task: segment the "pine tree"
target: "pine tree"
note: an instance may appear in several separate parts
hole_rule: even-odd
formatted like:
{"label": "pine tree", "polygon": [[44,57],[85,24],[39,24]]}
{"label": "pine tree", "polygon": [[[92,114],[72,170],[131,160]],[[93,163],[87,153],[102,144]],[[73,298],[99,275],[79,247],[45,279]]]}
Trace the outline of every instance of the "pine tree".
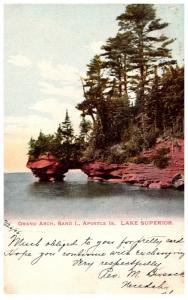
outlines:
{"label": "pine tree", "polygon": [[82,119],[80,123],[80,131],[79,138],[81,142],[86,143],[88,142],[89,137],[89,133],[92,127],[91,122],[88,120],[86,120],[85,116],[82,116]]}
{"label": "pine tree", "polygon": [[52,135],[45,135],[40,129],[40,132],[38,138],[36,140],[32,138],[30,139],[29,144],[29,150],[28,154],[33,157],[36,158],[43,154],[50,152],[50,149],[52,141],[54,138],[54,136]]}
{"label": "pine tree", "polygon": [[133,54],[133,46],[132,42],[133,40],[133,36],[131,32],[127,32],[123,33],[119,33],[113,38],[109,38],[106,43],[102,48],[105,52],[100,56],[104,56],[106,60],[105,59],[106,63],[105,66],[110,70],[109,74],[112,78],[112,88],[114,87],[114,83],[115,81],[118,87],[118,96],[120,97],[124,95],[125,94],[127,98],[128,96],[128,88],[129,78],[128,73],[132,69],[130,63],[130,55]]}
{"label": "pine tree", "polygon": [[162,115],[162,121],[164,133],[170,130],[172,135],[179,133],[183,134],[184,130],[184,68],[176,66],[177,67],[170,67],[166,68],[165,72],[161,80],[161,96],[162,107],[161,111]]}
{"label": "pine tree", "polygon": [[38,154],[36,150],[36,140],[31,137],[29,142],[28,143],[29,148],[28,155],[31,156],[35,157],[39,155]]}
{"label": "pine tree", "polygon": [[100,126],[103,133],[107,132],[108,119],[106,114],[106,110],[107,105],[106,100],[106,96],[105,92],[107,87],[108,79],[104,75],[104,63],[97,54],[87,66],[88,68],[87,72],[87,76],[84,80],[83,86],[84,94],[84,101],[76,106],[78,110],[81,110],[84,115],[89,115],[92,119],[94,124]]}
{"label": "pine tree", "polygon": [[151,89],[147,96],[145,98],[143,110],[143,112],[145,116],[145,127],[148,132],[152,127],[153,132],[156,133],[159,129],[160,133],[162,129],[162,113],[161,115],[162,107],[161,97],[160,84],[160,78],[158,75],[157,70],[157,66],[154,66],[154,76],[153,81],[149,84],[151,85]]}
{"label": "pine tree", "polygon": [[[125,11],[117,17],[119,29],[115,37],[110,37],[102,48],[104,52],[100,55],[95,55],[88,65],[85,78],[81,78],[84,100],[76,106],[81,112],[82,117],[79,136],[74,136],[73,128],[67,111],[63,122],[59,124],[57,131],[54,135],[46,135],[41,132],[36,140],[31,138],[29,144],[29,155],[36,157],[42,154],[49,152],[59,159],[73,162],[78,161],[89,148],[88,157],[104,159],[106,154],[107,160],[112,153],[110,149],[121,149],[124,153],[122,157],[120,152],[112,155],[111,160],[116,157],[119,162],[139,154],[145,148],[149,148],[154,145],[156,138],[160,134],[177,136],[183,134],[184,124],[184,68],[174,66],[175,62],[171,56],[171,49],[168,48],[174,40],[169,38],[161,33],[169,24],[156,17],[155,5],[149,4],[132,4],[126,6]],[[92,124],[86,119],[87,115],[92,120]]]}
{"label": "pine tree", "polygon": [[154,65],[163,66],[166,64],[171,64],[176,62],[171,59],[171,50],[167,48],[174,40],[167,37],[162,34],[158,37],[156,36],[155,32],[163,29],[167,27],[169,23],[161,22],[161,19],[157,18],[153,4],[130,4],[132,5],[127,5],[124,13],[117,17],[117,19],[119,22],[120,31],[124,33],[124,32],[131,31],[134,36],[134,53],[132,56],[132,68],[135,69],[135,74],[133,74],[133,79],[131,83],[135,92],[136,90],[136,104],[139,109],[142,109],[142,106],[145,99],[145,95],[148,93],[149,85],[153,75]]}
{"label": "pine tree", "polygon": [[122,138],[126,131],[128,131],[129,127],[131,123],[131,110],[129,101],[127,96],[125,95],[121,97],[111,97],[111,98],[108,102],[108,114],[110,122],[109,125],[109,130],[107,134],[107,136],[108,146],[112,144],[116,144],[121,142]]}
{"label": "pine tree", "polygon": [[61,144],[66,143],[72,143],[72,142],[74,138],[74,131],[69,117],[68,110],[66,110],[65,119],[62,123],[60,123],[58,127],[56,136],[58,140],[59,140]]}

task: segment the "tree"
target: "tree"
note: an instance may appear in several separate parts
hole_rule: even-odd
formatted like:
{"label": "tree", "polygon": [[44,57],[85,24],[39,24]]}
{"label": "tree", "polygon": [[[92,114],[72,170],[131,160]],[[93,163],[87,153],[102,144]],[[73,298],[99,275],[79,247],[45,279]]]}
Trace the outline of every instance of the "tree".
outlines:
{"label": "tree", "polygon": [[28,143],[29,149],[28,154],[31,156],[36,157],[38,155],[36,149],[35,150],[36,140],[32,138],[34,137],[31,137],[29,142]]}
{"label": "tree", "polygon": [[[75,136],[67,110],[64,122],[59,124],[57,131],[54,135],[44,135],[41,131],[37,140],[31,138],[29,145],[29,154],[37,157],[43,153],[50,152],[60,160],[77,161],[85,155],[97,159],[109,158],[112,153],[112,162],[115,156],[118,161],[126,161],[132,156],[138,155],[144,149],[152,147],[160,134],[177,136],[183,133],[184,103],[184,69],[174,65],[176,61],[172,59],[170,46],[174,39],[170,39],[161,33],[169,24],[156,17],[155,5],[149,4],[132,4],[126,6],[125,11],[117,17],[119,29],[115,37],[110,37],[102,47],[103,51],[101,55],[95,55],[87,66],[86,76],[81,78],[84,100],[76,106],[81,112],[82,119],[80,125],[80,136]],[[88,115],[92,122],[87,120]],[[117,150],[118,153],[112,152]]]}
{"label": "tree", "polygon": [[164,22],[161,22],[161,19],[157,18],[155,12],[154,5],[150,4],[130,4],[132,5],[127,5],[124,13],[117,17],[117,19],[119,22],[120,31],[124,33],[127,32],[131,32],[134,36],[134,53],[132,56],[132,69],[135,69],[136,74],[134,74],[133,82],[131,82],[133,90],[136,91],[136,104],[139,109],[142,110],[144,99],[145,101],[145,96],[150,88],[149,84],[152,79],[152,77],[154,70],[154,65],[163,66],[167,64],[175,63],[175,61],[171,60],[171,50],[167,48],[174,40],[167,37],[162,34],[158,37],[155,33],[157,30],[158,32],[168,26],[168,23]]}
{"label": "tree", "polygon": [[183,134],[184,130],[184,68],[176,66],[177,67],[167,67],[163,76],[161,79],[161,85],[160,96],[162,104],[162,111],[161,109],[162,117],[162,121],[164,133],[165,132],[170,129],[172,135],[179,133]]}
{"label": "tree", "polygon": [[113,144],[120,143],[126,131],[128,131],[130,125],[131,119],[131,110],[129,101],[127,95],[125,95],[121,97],[112,97],[109,101],[108,110],[108,114],[110,122],[109,127],[109,131],[107,135],[108,146]]}
{"label": "tree", "polygon": [[87,76],[84,80],[83,78],[84,101],[76,106],[78,109],[82,111],[83,115],[90,115],[93,121],[93,124],[97,123],[101,128],[104,135],[107,130],[108,121],[106,113],[106,107],[107,107],[105,91],[107,87],[108,79],[104,75],[104,63],[97,54],[87,66],[88,68],[87,72]]}
{"label": "tree", "polygon": [[133,43],[133,36],[131,32],[127,32],[121,33],[117,32],[119,33],[113,38],[109,38],[106,43],[102,48],[104,51],[104,53],[100,55],[105,57],[105,62],[106,62],[105,66],[110,70],[109,75],[112,76],[112,92],[113,94],[114,82],[117,84],[118,88],[118,96],[120,97],[124,95],[124,93],[128,99],[128,87],[129,79],[128,72],[133,69],[132,68],[130,62],[130,55],[134,54]]}
{"label": "tree", "polygon": [[54,138],[54,136],[52,135],[45,135],[41,130],[38,137],[36,140],[32,138],[30,140],[28,144],[29,144],[29,149],[28,153],[29,155],[34,157],[34,158],[38,157],[43,154],[50,152],[50,146]]}
{"label": "tree", "polygon": [[56,137],[60,142],[61,144],[66,143],[71,144],[74,138],[74,131],[68,114],[68,110],[66,110],[65,119],[62,123],[60,123],[57,130]]}
{"label": "tree", "polygon": [[89,138],[89,133],[91,130],[92,126],[90,121],[88,120],[86,120],[85,116],[82,116],[82,119],[80,123],[80,131],[79,138],[83,143],[87,143]]}
{"label": "tree", "polygon": [[160,78],[158,75],[157,70],[157,66],[155,66],[154,73],[154,77],[152,82],[151,83],[151,89],[147,96],[145,97],[144,108],[143,106],[143,111],[145,118],[145,127],[147,131],[151,130],[151,128],[155,134],[159,129],[160,133],[162,129],[162,108],[161,93]]}
{"label": "tree", "polygon": [[160,77],[156,74],[153,81],[152,87],[150,92],[146,98],[145,103],[144,110],[147,130],[153,129],[155,133],[158,129],[161,134],[165,134],[166,136],[167,133],[173,135],[177,133],[183,133],[183,129],[184,123],[183,121],[184,117],[184,69],[177,66],[175,67],[170,66],[165,68],[164,74]]}
{"label": "tree", "polygon": [[119,85],[115,84],[117,79],[115,77],[111,84],[108,79],[104,76],[105,72],[105,62],[101,60],[99,56],[95,56],[94,58],[88,66],[87,77],[85,80],[84,91],[85,100],[76,107],[81,110],[83,115],[90,115],[90,111],[92,107],[92,113],[95,117],[94,118],[92,139],[93,147],[96,148],[103,148],[112,144],[116,142],[119,142],[124,130],[128,125],[130,116],[129,112],[129,101],[126,93],[119,93]]}

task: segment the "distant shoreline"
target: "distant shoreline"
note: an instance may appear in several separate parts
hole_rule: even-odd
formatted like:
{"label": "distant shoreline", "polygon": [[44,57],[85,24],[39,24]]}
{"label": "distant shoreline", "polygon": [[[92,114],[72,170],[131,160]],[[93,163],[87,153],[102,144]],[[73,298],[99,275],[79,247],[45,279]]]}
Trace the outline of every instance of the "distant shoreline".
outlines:
{"label": "distant shoreline", "polygon": [[[4,171],[4,174],[14,174],[21,173],[19,174],[27,173],[32,175],[31,171],[30,170],[26,171],[28,170],[24,171]],[[69,171],[77,173],[78,172],[83,172],[79,169],[68,169],[70,170],[66,173],[67,175]]]}
{"label": "distant shoreline", "polygon": [[30,173],[30,171],[4,171],[4,174],[10,174],[23,173]]}

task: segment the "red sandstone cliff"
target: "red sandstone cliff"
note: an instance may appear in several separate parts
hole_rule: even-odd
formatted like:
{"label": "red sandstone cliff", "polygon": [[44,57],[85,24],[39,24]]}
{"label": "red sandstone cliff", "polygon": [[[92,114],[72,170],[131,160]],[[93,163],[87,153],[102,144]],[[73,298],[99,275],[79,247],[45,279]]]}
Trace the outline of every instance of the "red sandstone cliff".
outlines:
{"label": "red sandstone cliff", "polygon": [[[181,139],[177,139],[175,145],[171,140],[164,141],[158,140],[154,148],[141,153],[142,157],[152,158],[161,147],[168,147],[169,151],[168,155],[169,159],[169,163],[167,167],[163,169],[160,169],[155,166],[153,162],[146,164],[142,163],[136,164],[137,163],[119,164],[108,164],[101,161],[86,162],[80,166],[83,172],[87,174],[90,179],[99,181],[116,182],[121,182],[135,184],[143,187],[154,188],[165,188],[174,187],[182,190],[184,183],[184,141]],[[54,156],[50,154],[38,157],[40,158],[34,160],[28,159],[27,166],[33,173],[37,177],[42,181],[62,181],[64,177],[64,173],[68,172],[68,169],[73,167],[70,163],[63,163],[56,160]]]}
{"label": "red sandstone cliff", "polygon": [[140,163],[140,164],[133,163],[123,164],[107,164],[101,161],[95,161],[84,165],[82,169],[91,179],[99,181],[118,182],[122,182],[134,184],[145,187],[154,188],[165,188],[174,187],[182,189],[184,184],[183,176],[184,172],[184,142],[182,139],[178,139],[175,146],[172,141],[162,141],[158,140],[158,141],[153,149],[147,151],[143,151],[141,155],[143,157],[152,158],[156,153],[156,151],[162,147],[168,147],[170,151],[168,154],[169,158],[169,163],[167,167],[163,169],[157,168],[153,163],[147,164]]}
{"label": "red sandstone cliff", "polygon": [[53,155],[49,154],[45,154],[47,155],[43,155],[38,158],[34,160],[30,158],[29,159],[26,165],[27,168],[31,169],[32,173],[42,181],[62,181],[64,177],[64,173],[68,172],[69,167],[68,166],[67,164],[64,164],[56,160],[56,159]]}

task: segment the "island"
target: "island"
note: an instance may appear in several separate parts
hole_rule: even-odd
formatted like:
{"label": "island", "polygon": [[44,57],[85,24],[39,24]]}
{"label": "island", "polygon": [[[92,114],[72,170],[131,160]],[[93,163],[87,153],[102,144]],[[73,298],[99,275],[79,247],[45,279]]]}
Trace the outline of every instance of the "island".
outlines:
{"label": "island", "polygon": [[87,175],[89,180],[113,183],[128,183],[147,188],[176,188],[182,190],[184,186],[184,65],[179,66],[172,56],[172,52],[169,46],[179,37],[169,38],[162,32],[169,25],[157,17],[155,6],[151,4],[131,4],[126,6],[125,11],[117,17],[118,25],[118,31],[116,35],[108,38],[106,42],[101,48],[101,54],[94,56],[87,66],[85,77],[80,76],[80,82],[83,92],[83,101],[77,104],[76,108],[81,112],[80,130],[78,134],[74,133],[73,127],[67,109],[64,121],[60,123],[55,133],[46,135],[41,130],[37,139],[31,138],[29,142],[28,160],[27,166],[40,181],[62,181],[69,169],[80,169]]}

